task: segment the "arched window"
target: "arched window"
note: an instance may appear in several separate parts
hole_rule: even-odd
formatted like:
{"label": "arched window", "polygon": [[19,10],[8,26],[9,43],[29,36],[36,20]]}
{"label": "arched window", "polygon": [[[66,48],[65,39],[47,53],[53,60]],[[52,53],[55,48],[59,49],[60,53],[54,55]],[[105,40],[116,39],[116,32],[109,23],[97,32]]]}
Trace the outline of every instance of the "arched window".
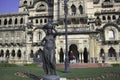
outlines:
{"label": "arched window", "polygon": [[47,23],[47,19],[44,19],[44,23]]}
{"label": "arched window", "polygon": [[36,25],[38,23],[38,19],[36,19]]}
{"label": "arched window", "polygon": [[20,24],[23,24],[23,18],[20,19]]}
{"label": "arched window", "polygon": [[15,20],[15,24],[17,24],[17,17]]}
{"label": "arched window", "polygon": [[27,1],[26,0],[22,3],[27,4]]}
{"label": "arched window", "polygon": [[30,5],[32,5],[32,1],[30,1]]}
{"label": "arched window", "polygon": [[40,19],[40,23],[43,23],[43,21],[44,20]]}
{"label": "arched window", "polygon": [[8,48],[6,51],[6,57],[9,58],[10,54]]}
{"label": "arched window", "polygon": [[109,30],[108,33],[108,38],[111,39],[115,39],[115,34],[113,30]]}
{"label": "arched window", "polygon": [[99,16],[97,16],[96,21],[95,20],[96,25],[101,25],[101,20]]}
{"label": "arched window", "polygon": [[30,57],[31,58],[33,58],[34,54],[33,55],[33,50],[31,50]]}
{"label": "arched window", "polygon": [[46,7],[45,4],[40,4],[39,6],[38,4],[37,11],[46,11]]}
{"label": "arched window", "polygon": [[7,19],[4,20],[4,25],[7,25]]}
{"label": "arched window", "polygon": [[106,20],[106,17],[104,16],[101,17],[103,18],[101,19]]}
{"label": "arched window", "polygon": [[22,54],[21,56],[21,50],[19,49],[17,53],[17,57],[20,58],[21,58]]}
{"label": "arched window", "polygon": [[12,19],[9,19],[9,24],[12,24]]}
{"label": "arched window", "polygon": [[112,47],[110,47],[108,51],[108,56],[111,57],[116,57],[116,50]]}
{"label": "arched window", "polygon": [[111,20],[111,17],[109,16],[106,18],[109,20]]}
{"label": "arched window", "polygon": [[0,26],[2,22],[0,19]]}
{"label": "arched window", "polygon": [[100,57],[104,57],[105,55],[104,49],[102,47],[100,50]]}
{"label": "arched window", "polygon": [[110,2],[110,0],[104,0],[104,2]]}
{"label": "arched window", "polygon": [[15,50],[13,48],[11,55],[13,57],[15,57]]}
{"label": "arched window", "polygon": [[38,32],[38,41],[42,39],[42,33],[40,32]]}
{"label": "arched window", "polygon": [[83,8],[81,4],[79,7],[80,14],[83,14]]}
{"label": "arched window", "polygon": [[0,54],[1,52],[1,57],[4,57],[4,51],[2,49],[1,51]]}
{"label": "arched window", "polygon": [[116,18],[115,14],[114,16],[113,14],[112,19],[115,20]]}
{"label": "arched window", "polygon": [[72,15],[75,15],[76,13],[76,9],[75,5],[72,5],[71,7]]}

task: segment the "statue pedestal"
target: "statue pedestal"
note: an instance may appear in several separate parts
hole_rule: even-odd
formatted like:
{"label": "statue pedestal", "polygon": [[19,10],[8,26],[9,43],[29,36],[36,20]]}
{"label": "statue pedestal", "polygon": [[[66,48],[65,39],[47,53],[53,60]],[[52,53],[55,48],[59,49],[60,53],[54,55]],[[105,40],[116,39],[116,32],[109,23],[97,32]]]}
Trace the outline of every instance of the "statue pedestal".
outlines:
{"label": "statue pedestal", "polygon": [[59,76],[55,75],[48,75],[44,76],[42,80],[60,80]]}

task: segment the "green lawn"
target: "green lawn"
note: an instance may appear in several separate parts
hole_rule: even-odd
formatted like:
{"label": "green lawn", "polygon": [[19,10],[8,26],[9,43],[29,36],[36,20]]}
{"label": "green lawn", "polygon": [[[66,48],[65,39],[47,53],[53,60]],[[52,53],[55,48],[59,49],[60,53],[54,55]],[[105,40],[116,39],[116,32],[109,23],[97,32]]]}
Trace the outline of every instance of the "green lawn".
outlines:
{"label": "green lawn", "polygon": [[[57,72],[60,77],[74,78],[78,77],[76,78],[82,78],[97,77],[103,75],[106,73],[113,72],[118,72],[120,71],[120,67],[118,66],[114,67],[108,68],[86,68],[74,69],[70,69],[70,73],[64,73],[64,69],[62,68],[57,69]],[[43,75],[44,75],[44,72],[42,68],[37,66],[14,66],[8,67],[9,66],[5,67],[0,67],[0,80],[34,80],[29,78],[24,77],[20,77],[15,75],[16,72],[21,71],[26,71],[30,73],[38,76]],[[103,80],[120,80],[120,76],[118,77],[110,77]]]}

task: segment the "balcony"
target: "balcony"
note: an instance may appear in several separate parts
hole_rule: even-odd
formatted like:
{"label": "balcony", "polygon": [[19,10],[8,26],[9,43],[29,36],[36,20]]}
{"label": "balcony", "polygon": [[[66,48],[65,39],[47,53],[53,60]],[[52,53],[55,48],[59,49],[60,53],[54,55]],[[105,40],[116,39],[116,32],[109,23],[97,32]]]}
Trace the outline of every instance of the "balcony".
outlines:
{"label": "balcony", "polygon": [[[85,14],[77,14],[71,15],[73,14],[69,14],[67,15],[68,19],[71,18],[87,18],[87,15]],[[63,19],[66,17],[64,15],[60,15],[60,18]]]}
{"label": "balcony", "polygon": [[105,45],[110,44],[115,45],[119,44],[120,41],[118,40],[113,40],[105,41],[105,40],[101,42]]}
{"label": "balcony", "polygon": [[[84,25],[80,27],[75,26],[77,27],[68,27],[68,34],[73,34],[71,35],[76,34],[84,34],[97,33],[93,31],[88,27],[90,26],[84,26]],[[58,34],[63,35],[61,34],[65,34],[65,29],[63,28],[57,28]]]}
{"label": "balcony", "polygon": [[111,2],[103,2],[102,5],[103,8],[106,8],[113,7],[113,3]]}

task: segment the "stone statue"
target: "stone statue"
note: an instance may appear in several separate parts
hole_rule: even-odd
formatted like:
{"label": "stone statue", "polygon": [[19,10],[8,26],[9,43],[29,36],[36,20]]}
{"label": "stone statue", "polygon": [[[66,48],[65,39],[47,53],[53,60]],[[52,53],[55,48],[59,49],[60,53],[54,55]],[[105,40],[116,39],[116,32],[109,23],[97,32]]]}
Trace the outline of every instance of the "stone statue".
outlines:
{"label": "stone statue", "polygon": [[56,31],[54,26],[50,23],[46,24],[43,28],[45,30],[46,34],[46,35],[41,42],[41,46],[42,44],[44,46],[42,56],[43,64],[43,68],[47,76],[48,75],[56,75],[56,66],[55,51],[55,42],[56,32],[58,31]]}

